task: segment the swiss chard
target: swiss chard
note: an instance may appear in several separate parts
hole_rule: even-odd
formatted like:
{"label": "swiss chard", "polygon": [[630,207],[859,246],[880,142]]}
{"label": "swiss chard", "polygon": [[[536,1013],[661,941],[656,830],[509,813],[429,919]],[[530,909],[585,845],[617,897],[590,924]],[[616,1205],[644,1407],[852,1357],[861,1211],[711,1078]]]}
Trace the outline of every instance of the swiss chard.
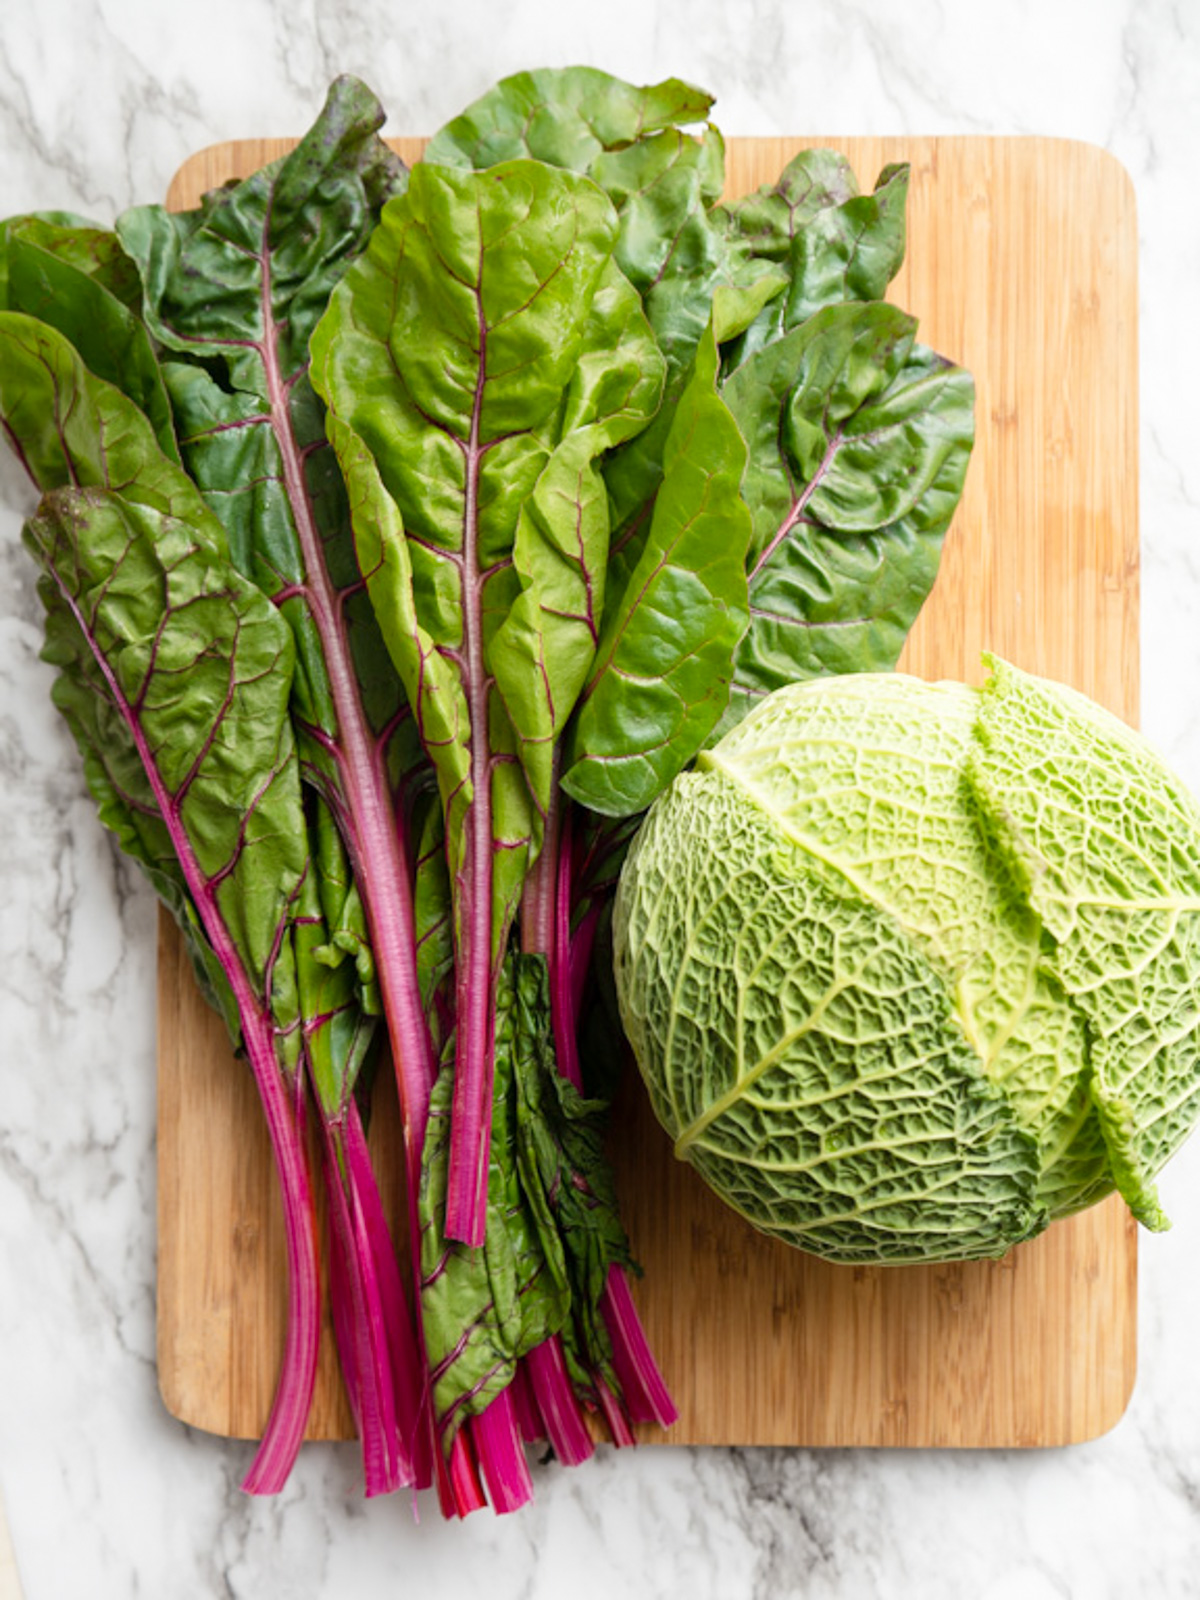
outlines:
{"label": "swiss chard", "polygon": [[[580,982],[614,875],[584,865],[598,856],[619,862],[628,827],[705,742],[736,720],[768,686],[814,672],[891,666],[936,573],[942,537],[959,496],[972,436],[970,379],[913,342],[913,322],[880,302],[904,257],[907,166],[886,167],[871,195],[861,195],[846,158],[830,150],[801,151],[774,182],[744,199],[722,203],[723,149],[717,130],[685,131],[697,114],[622,129],[613,139],[596,111],[604,86],[593,76],[586,87],[594,137],[558,138],[548,130],[573,126],[579,87],[570,71],[537,77],[538,116],[530,116],[528,77],[502,81],[433,141],[430,157],[486,167],[524,141],[544,159],[585,172],[606,189],[621,218],[616,258],[638,290],[668,363],[664,401],[651,425],[605,459],[614,522],[601,641],[585,689],[558,745],[561,787],[544,822],[548,844],[526,886],[522,942],[548,958],[554,1037],[562,1071],[576,1071]],[[629,104],[629,86],[607,80],[615,105]],[[614,1348],[622,1349],[621,1317],[613,1315]]]}
{"label": "swiss chard", "polygon": [[361,568],[440,783],[452,885],[456,971],[454,1101],[445,1225],[449,1236],[479,1247],[485,1229],[495,998],[504,948],[554,786],[553,746],[588,671],[602,611],[609,514],[595,458],[645,422],[658,399],[662,362],[628,285],[611,261],[617,223],[608,202],[592,183],[520,160],[484,176],[425,166],[414,169],[408,195],[389,204],[365,256],[349,270],[313,340],[313,379],[330,409],[330,429],[351,494]]}
{"label": "swiss chard", "polygon": [[73,730],[103,816],[158,882],[168,878],[194,943],[203,940],[236,1015],[240,1038],[266,1113],[283,1200],[290,1283],[287,1343],[272,1416],[245,1483],[259,1493],[281,1489],[303,1437],[316,1371],[319,1301],[315,1215],[305,1149],[302,1015],[295,945],[295,915],[307,880],[308,862],[299,772],[288,709],[293,651],[290,632],[270,605],[183,520],[97,487],[51,491],[26,529],[26,542],[42,570],[41,592],[47,611],[46,657],[60,670],[54,698]]}
{"label": "swiss chard", "polygon": [[[362,1410],[368,1487],[372,1493],[411,1479],[419,1388],[410,1372],[393,1373],[392,1357],[379,1344],[372,1372],[355,1365],[369,1350],[369,1325],[390,1322],[404,1309],[393,1291],[394,1264],[381,1257],[378,1195],[362,1160],[357,1160],[352,1090],[371,1032],[360,998],[372,966],[353,887],[346,887],[344,866],[328,834],[310,856],[306,841],[307,813],[297,794],[290,827],[304,879],[290,900],[289,948],[295,967],[295,1014],[287,1021],[295,1063],[306,1064],[318,1091],[327,1148],[336,1155],[333,1218],[358,1217],[357,1230],[340,1227],[338,1249],[350,1251],[336,1278],[356,1300],[348,1315],[335,1311],[347,1357],[347,1382],[353,1396],[376,1392],[382,1399]],[[141,517],[133,547],[143,564],[174,559],[168,540],[184,528],[214,572],[227,571],[240,602],[266,603],[260,591],[233,571],[222,528],[189,477],[159,451],[151,423],[127,397],[90,373],[71,344],[51,327],[12,312],[0,314],[0,418],[35,481],[45,491],[108,494],[127,519]],[[85,763],[105,819],[146,870],[184,930],[202,986],[222,1011],[236,1043],[251,1052],[241,985],[228,969],[229,952],[208,931],[186,872],[175,870],[179,849],[149,848],[143,811],[120,797],[137,791],[143,749],[134,739],[106,743],[98,725]],[[72,544],[39,542],[48,573],[57,570],[68,557],[98,574],[118,564],[112,511],[71,520]],[[215,701],[204,676],[204,653],[171,669],[199,705]],[[277,681],[291,700],[295,653],[287,623],[271,608],[289,643]],[[283,1483],[278,1460],[270,1472],[252,1468],[247,1485],[268,1491]],[[412,1337],[403,1327],[388,1329],[387,1341],[403,1362]],[[89,697],[77,693],[70,702],[74,726],[84,727]],[[304,1098],[302,1073],[287,1084],[299,1120]],[[288,717],[289,771],[297,780],[302,769]],[[106,706],[102,682],[92,675],[93,716]],[[173,628],[200,627],[200,611],[188,609]],[[242,733],[243,758],[248,764],[258,752]],[[294,1304],[297,1317],[312,1317],[308,1298]],[[375,1218],[373,1242],[363,1234],[363,1217]],[[398,1415],[393,1390],[405,1400]],[[113,775],[120,766],[124,790]]]}
{"label": "swiss chard", "polygon": [[748,328],[723,351],[727,370],[826,306],[853,301],[881,301],[903,261],[906,239],[906,203],[910,173],[905,163],[884,167],[870,196],[860,194],[850,165],[842,154],[824,148],[800,151],[785,167],[778,180],[741,199],[725,202],[714,213],[714,220],[726,228],[732,247],[763,261],[777,262],[787,273],[786,291],[771,301]]}
{"label": "swiss chard", "polygon": [[893,668],[909,630],[936,576],[943,538],[960,497],[974,435],[972,379],[964,370],[915,343],[916,320],[885,303],[851,303],[828,306],[744,361],[723,384],[722,393],[750,448],[743,493],[754,523],[747,561],[750,622],[735,652],[732,693],[718,732],[733,726],[765,693],[801,677]]}
{"label": "swiss chard", "polygon": [[[382,109],[362,84],[338,79],[318,122],[290,155],[180,215],[140,206],[111,233],[65,214],[15,218],[0,230],[0,424],[46,498],[27,535],[44,568],[50,657],[102,811],[182,922],[199,976],[255,1067],[284,1179],[295,1316],[278,1403],[249,1485],[277,1487],[298,1442],[313,1344],[315,1273],[301,1136],[306,1080],[318,1110],[333,1232],[333,1320],[371,1492],[436,1476],[446,1512],[519,1506],[531,1493],[522,1443],[544,1436],[564,1462],[591,1451],[582,1408],[601,1408],[618,1443],[675,1413],[632,1306],[626,1249],[601,1156],[599,1107],[584,1088],[579,1022],[619,863],[639,816],[683,766],[775,684],[808,674],[890,666],[934,576],[971,447],[970,379],[916,342],[913,321],[881,301],[903,255],[907,168],[888,168],[865,197],[840,155],[806,150],[755,196],[723,203],[724,145],[705,94],[675,80],[642,89],[584,67],[509,78],[439,133],[410,175],[378,138]],[[400,1090],[416,1305],[410,1311],[370,1168],[362,1119],[368,1063],[386,1033]]]}
{"label": "swiss chard", "polygon": [[[292,703],[304,773],[333,815],[354,868],[354,900],[362,912],[361,949],[370,949],[401,1095],[408,1173],[416,1172],[433,1072],[433,1053],[419,993],[410,867],[401,791],[417,777],[406,702],[378,635],[350,544],[347,506],[307,376],[309,334],[333,286],[365,242],[386,196],[403,190],[408,175],[377,137],[382,110],[363,86],[344,78],[334,84],[322,116],[289,157],[206,197],[198,211],[178,214],[147,206],[124,214],[117,230],[145,280],[148,325],[168,357],[164,364],[186,467],[222,520],[234,560],[274,601],[295,632],[298,666]],[[356,1245],[345,1264],[346,1284],[370,1315],[350,1318],[359,1351],[369,1351],[369,1328],[409,1320],[398,1295],[384,1290],[395,1269],[382,1251],[378,1263],[360,1218]],[[379,1431],[386,1435],[395,1409],[410,1457],[429,1461],[419,1418],[423,1383],[403,1371],[393,1380],[378,1341],[373,1362],[357,1382],[380,1396]],[[341,1082],[324,1101],[339,1141],[354,1137],[354,1061],[343,1053]],[[334,1215],[343,1222],[343,1243],[355,1243],[353,1194]],[[336,1196],[352,1169],[341,1145],[334,1169]],[[381,1341],[413,1349],[411,1332],[397,1324]],[[363,1439],[373,1462],[390,1460],[391,1443]],[[387,1473],[370,1481],[381,1490],[401,1480]]]}

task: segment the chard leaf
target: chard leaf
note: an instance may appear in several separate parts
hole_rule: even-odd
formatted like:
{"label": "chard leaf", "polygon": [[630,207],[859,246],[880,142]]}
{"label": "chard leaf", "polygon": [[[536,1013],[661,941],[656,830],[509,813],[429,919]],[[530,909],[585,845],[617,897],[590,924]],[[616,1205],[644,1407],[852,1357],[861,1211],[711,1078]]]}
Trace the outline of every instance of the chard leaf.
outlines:
{"label": "chard leaf", "polygon": [[[287,700],[292,660],[290,633],[271,607],[187,523],[99,488],[50,492],[27,529],[26,542],[45,574],[41,588],[49,612],[47,657],[62,673],[55,696],[76,734],[100,761],[150,859],[162,861],[172,852],[214,947],[228,954],[241,996],[294,994],[286,921],[307,869],[307,845]],[[294,1003],[276,1021],[277,1046],[291,1063],[298,1056]],[[94,700],[92,712],[81,711],[81,694]]]}
{"label": "chard leaf", "polygon": [[720,299],[718,341],[731,340],[777,299],[786,284],[782,272],[769,263],[756,263],[746,252],[731,246],[726,233],[714,223],[711,210],[724,182],[724,145],[717,130],[711,128],[698,140],[672,129],[598,160],[593,174],[617,205],[621,221],[617,260],[642,296],[646,314],[668,364],[663,403],[649,426],[614,453],[604,468],[616,524],[623,540],[642,523],[661,480],[667,438],[701,338]]}
{"label": "chard leaf", "polygon": [[893,668],[910,627],[936,576],[943,538],[960,496],[973,439],[973,386],[969,375],[914,342],[915,321],[890,305],[872,303],[830,306],[747,360],[729,378],[721,391],[747,440],[750,459],[742,491],[755,523],[748,564],[750,624],[738,648],[730,703],[717,732],[724,733],[760,698],[788,681],[828,673]]}
{"label": "chard leaf", "polygon": [[735,648],[747,621],[745,563],[751,520],[738,492],[746,462],[746,447],[730,412],[716,391],[717,342],[710,326],[674,416],[664,460],[664,476],[646,538],[621,590],[611,600],[594,666],[565,741],[562,786],[572,798],[603,814],[622,817],[644,809],[700,748],[724,711]]}
{"label": "chard leaf", "polygon": [[223,547],[219,526],[213,523],[203,498],[176,462],[162,452],[154,429],[140,407],[115,387],[93,376],[68,338],[54,328],[20,312],[0,310],[0,423],[16,456],[38,488],[121,486],[126,498],[154,510],[167,511],[194,524],[198,535],[214,552]]}
{"label": "chard leaf", "polygon": [[[358,874],[358,888],[376,956],[408,1127],[417,1138],[435,1068],[422,1014],[413,943],[410,864],[398,819],[409,814],[426,765],[399,681],[379,633],[355,558],[344,486],[325,436],[323,410],[308,380],[308,340],[334,286],[368,239],[385,199],[404,190],[408,174],[378,137],[384,110],[368,89],[352,78],[334,82],[320,116],[293,152],[242,181],[207,195],[197,210],[177,216],[153,205],[125,213],[118,233],[145,276],[148,324],[173,357],[166,370],[187,467],[221,520],[235,564],[275,600],[293,630],[298,654],[292,701],[305,776],[331,807]],[[352,1084],[356,1053],[346,1051],[339,1069]]]}
{"label": "chard leaf", "polygon": [[517,1075],[541,1069],[514,1006],[510,968],[505,963],[497,986],[495,1046],[486,1202],[487,1224],[482,1248],[474,1248],[448,1239],[445,1225],[450,1179],[454,1069],[449,1059],[435,1083],[422,1159],[420,1197],[420,1296],[438,1430],[445,1448],[467,1416],[479,1414],[512,1380],[519,1358],[564,1328],[571,1306],[561,1244],[546,1223],[544,1198],[524,1185],[521,1168]]}
{"label": "chard leaf", "polygon": [[637,87],[590,66],[524,72],[506,77],[433,136],[423,158],[434,163],[482,169],[523,156],[585,174],[605,151],[619,149],[657,130],[703,121],[711,108],[712,96],[674,78],[652,86]]}
{"label": "chard leaf", "polygon": [[556,167],[588,175],[610,196],[620,218],[615,260],[641,296],[646,315],[667,363],[663,402],[649,425],[613,451],[604,468],[615,527],[641,536],[659,480],[667,434],[694,355],[709,319],[715,290],[738,286],[742,292],[741,317],[735,321],[728,301],[722,338],[733,339],[785,286],[785,275],[770,262],[756,261],[712,211],[724,185],[724,142],[718,129],[707,125],[694,135],[682,130],[707,114],[712,98],[674,82],[643,91],[589,68],[542,71],[503,81],[433,140],[424,159],[470,165],[481,170],[523,152]]}
{"label": "chard leaf", "polygon": [[718,219],[722,226],[755,255],[783,263],[789,257],[794,239],[824,211],[844,204],[858,195],[858,184],[848,159],[833,150],[818,148],[801,151],[786,164],[778,179],[745,196],[725,202],[719,208]]}
{"label": "chard leaf", "polygon": [[[627,283],[611,262],[617,222],[605,196],[586,179],[518,160],[481,175],[423,164],[414,169],[407,195],[388,204],[367,252],[347,273],[313,339],[313,382],[330,409],[328,426],[349,489],[359,564],[440,784],[455,908],[458,997],[456,1016],[460,1093],[475,1098],[475,1113],[457,1105],[454,1120],[475,1160],[486,1162],[486,1089],[491,1003],[500,957],[553,788],[553,746],[577,698],[597,637],[608,536],[607,505],[594,457],[644,424],[659,396],[662,361]],[[465,1225],[454,1203],[451,1230]]]}
{"label": "chard leaf", "polygon": [[[294,1316],[279,1394],[281,1409],[247,1483],[274,1483],[300,1441],[315,1349],[317,1275],[311,1259],[302,1131],[287,1126],[304,1108],[303,1060],[320,1101],[326,1145],[338,1152],[353,1135],[352,1090],[374,1041],[374,971],[362,911],[339,841],[322,807],[318,811],[314,858],[310,863],[290,719],[279,709],[290,700],[294,654],[288,623],[229,565],[222,527],[180,467],[162,455],[148,421],[129,400],[91,373],[61,334],[26,317],[6,313],[0,320],[0,350],[19,359],[0,362],[0,413],[24,423],[22,374],[41,367],[44,391],[37,399],[63,421],[53,442],[28,451],[44,486],[85,483],[88,490],[51,489],[36,528],[72,493],[53,527],[71,532],[44,553],[51,653],[70,666],[56,685],[56,699],[71,723],[102,819],[143,867],[183,930],[202,991],[221,1011],[235,1045],[249,1056],[266,1107],[288,1206]],[[243,882],[232,869],[213,873],[214,895],[233,897],[230,906],[209,906],[185,855],[190,834],[220,826],[223,813],[198,771],[194,786],[206,796],[181,833],[159,793],[146,753],[160,737],[171,752],[188,749],[182,734],[141,726],[141,702],[130,708],[112,688],[98,640],[89,654],[77,637],[77,618],[55,587],[68,556],[87,561],[85,592],[135,641],[163,617],[149,650],[193,739],[202,737],[204,708],[215,707],[220,727],[211,737],[215,753],[228,735],[251,785],[256,761],[265,787],[271,770],[232,699],[221,718],[222,614],[185,593],[175,614],[169,583],[154,585],[155,561],[183,583],[228,580],[234,616],[249,615],[281,648],[270,692],[260,691],[258,721],[271,706],[286,739],[286,801],[262,810],[278,814],[281,845],[275,871],[260,844],[253,853],[264,866]],[[383,1386],[360,1351],[346,1382],[360,1398],[368,1479],[375,1488],[393,1487],[412,1472],[398,1460],[390,1375]],[[231,924],[253,891],[285,888],[284,858],[298,876],[275,934],[269,993],[260,973],[241,974],[242,951],[213,917]],[[338,1227],[340,1272],[353,1276],[360,1305],[375,1294],[387,1262],[366,1274],[350,1228]],[[349,1178],[346,1160],[335,1154],[330,1171],[335,1185],[354,1184],[353,1213],[378,1205],[369,1169],[362,1165]],[[255,801],[234,790],[226,797],[249,840],[257,829]],[[271,1107],[277,1094],[265,1052],[272,1043],[287,1074],[287,1112]],[[136,614],[125,591],[131,583],[141,602]],[[128,550],[118,542],[122,525],[131,529]],[[120,497],[105,489],[119,472]],[[189,638],[197,658],[180,654]],[[196,549],[180,554],[185,536]]]}
{"label": "chard leaf", "polygon": [[315,1378],[319,1325],[319,1294],[313,1206],[303,1133],[301,1006],[291,931],[308,864],[298,768],[287,709],[293,654],[290,632],[269,603],[218,555],[211,532],[100,487],[48,492],[24,536],[43,573],[39,586],[47,611],[46,658],[59,669],[54,695],[80,745],[106,821],[118,815],[120,836],[158,880],[168,879],[175,902],[186,895],[191,940],[205,940],[236,1010],[240,1036],[265,1110],[282,1191],[289,1266],[289,1328],[275,1405],[245,1487],[255,1492],[277,1492],[288,1475],[303,1436]]}
{"label": "chard leaf", "polygon": [[[353,78],[334,82],[321,115],[293,152],[241,182],[212,192],[195,211],[175,215],[158,206],[137,207],[119,218],[118,233],[146,282],[147,321],[159,342],[176,356],[166,369],[187,468],[222,521],[235,564],[282,605],[295,631],[299,656],[297,709],[306,726],[333,740],[341,718],[362,716],[361,709],[336,704],[330,676],[366,681],[376,731],[399,713],[398,689],[368,610],[343,594],[358,583],[344,497],[332,455],[325,447],[323,415],[307,381],[308,339],[335,283],[366,242],[385,197],[402,189],[407,175],[376,134],[384,114],[375,97]],[[345,787],[316,741],[305,752],[335,793]],[[344,637],[334,612],[349,625]]]}
{"label": "chard leaf", "polygon": [[787,270],[787,292],[771,302],[748,329],[722,352],[727,371],[825,307],[845,302],[881,301],[903,261],[906,244],[906,203],[910,168],[902,163],[883,168],[872,195],[860,195],[853,172],[844,157],[832,151],[817,149],[801,151],[785,168],[777,183],[720,209],[731,238],[756,257],[777,262]]}
{"label": "chard leaf", "polygon": [[153,205],[134,208],[118,218],[117,233],[126,251],[137,262],[145,288],[148,323],[164,347],[197,358],[205,338],[210,373],[246,394],[262,394],[264,346],[270,341],[283,382],[305,367],[308,339],[325,306],[330,287],[363,244],[385,199],[405,188],[407,170],[376,135],[385,115],[375,95],[355,78],[335,79],[319,118],[292,152],[242,181],[208,193],[194,211],[173,214]]}
{"label": "chard leaf", "polygon": [[328,807],[315,792],[307,794],[312,871],[297,919],[296,942],[310,1077],[323,1111],[330,1120],[344,1116],[360,1075],[373,1049],[381,1002],[363,905],[339,829]]}
{"label": "chard leaf", "polygon": [[[155,433],[142,411],[119,390],[93,376],[64,334],[22,313],[0,311],[0,423],[35,484],[45,492],[75,487],[121,490],[122,502],[179,518],[215,562],[221,560],[222,542],[219,528],[190,479],[159,450]],[[83,757],[87,780],[106,824],[141,865],[179,922],[201,990],[222,1014],[236,1042],[240,1029],[236,1001],[223,968],[204,932],[164,825],[146,801],[132,803],[128,797],[141,792],[140,759],[136,747],[112,733],[108,698],[98,677],[92,695],[75,695],[69,717]]]}
{"label": "chard leaf", "polygon": [[600,157],[589,173],[611,197],[621,220],[616,260],[642,296],[648,316],[672,373],[682,372],[688,365],[709,319],[713,286],[723,279],[728,265],[724,234],[714,227],[708,215],[724,184],[724,143],[718,130],[709,127],[697,138],[672,128]]}
{"label": "chard leaf", "polygon": [[538,1217],[548,1255],[561,1256],[561,1269],[569,1286],[570,1316],[560,1330],[577,1391],[591,1393],[599,1376],[615,1394],[622,1388],[613,1365],[612,1342],[601,1311],[604,1293],[613,1266],[633,1267],[628,1241],[620,1221],[612,1172],[604,1147],[609,1104],[603,1099],[585,1098],[558,1068],[551,1037],[549,984],[546,963],[542,956],[517,954],[511,958],[512,995],[523,1070],[515,1076],[518,1171],[529,1204]]}
{"label": "chard leaf", "polygon": [[52,223],[39,216],[12,219],[0,237],[0,249],[5,259],[5,310],[21,312],[55,328],[72,344],[91,371],[120,390],[148,417],[163,454],[179,460],[170,405],[154,348],[138,313],[140,286],[135,268],[114,234],[97,229]]}
{"label": "chard leaf", "polygon": [[141,304],[141,282],[135,267],[122,249],[114,231],[78,214],[64,211],[45,211],[14,216],[0,225],[0,309],[21,309],[8,301],[8,278],[11,243],[19,237],[36,245],[95,280],[130,310],[138,314]]}
{"label": "chard leaf", "polygon": [[418,821],[409,831],[417,846],[414,870],[414,923],[419,981],[426,1014],[438,1023],[437,1045],[440,1051],[453,1030],[453,980],[454,974],[453,907],[445,853],[444,819],[439,796],[435,793],[427,797]]}
{"label": "chard leaf", "polygon": [[907,164],[885,166],[871,195],[855,196],[838,205],[819,209],[808,224],[795,232],[789,254],[790,283],[783,305],[785,331],[801,323],[825,306],[843,301],[881,301],[903,262],[906,245],[906,203],[910,170]]}
{"label": "chard leaf", "polygon": [[467,1415],[478,1414],[510,1382],[519,1358],[555,1334],[562,1335],[573,1383],[586,1394],[600,1373],[618,1390],[609,1337],[599,1309],[611,1265],[631,1263],[603,1150],[604,1103],[585,1100],[558,1074],[549,1033],[549,1003],[544,959],[517,954],[506,958],[499,983],[487,1238],[481,1251],[446,1242],[442,1222],[447,1191],[448,1145],[446,1126],[453,1091],[449,1073],[438,1079],[422,1175],[422,1307],[435,1382],[434,1401],[442,1437],[447,1440]]}

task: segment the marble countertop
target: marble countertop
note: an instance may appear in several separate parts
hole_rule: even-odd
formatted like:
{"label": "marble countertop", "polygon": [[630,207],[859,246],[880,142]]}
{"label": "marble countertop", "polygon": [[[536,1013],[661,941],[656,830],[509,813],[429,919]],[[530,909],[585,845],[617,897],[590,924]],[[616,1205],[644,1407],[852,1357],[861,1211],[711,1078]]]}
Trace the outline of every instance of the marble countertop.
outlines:
{"label": "marble countertop", "polygon": [[[360,1599],[396,1594],[517,1598],[688,1595],[693,1600],[943,1600],[1127,1600],[1200,1594],[1200,1384],[1194,1356],[1200,1306],[1200,1144],[1183,1151],[1160,1185],[1175,1231],[1141,1241],[1139,1378],[1127,1415],[1106,1437],[1068,1450],[984,1453],[677,1449],[602,1454],[582,1472],[539,1472],[536,1505],[515,1518],[413,1524],[404,1504],[359,1501],[354,1447],[309,1446],[283,1496],[254,1502],[237,1490],[248,1449],[176,1424],[159,1402],[154,1363],[154,905],[143,883],[101,834],[67,734],[50,708],[32,571],[17,538],[33,498],[11,459],[0,461],[0,1482],[27,1600]],[[1183,0],[992,0],[980,6],[877,0],[610,0],[604,7],[446,0],[437,7],[355,0],[284,7],[275,0],[208,0],[187,13],[145,0],[43,0],[0,8],[0,215],[55,206],[110,220],[126,205],[159,197],[189,152],[230,137],[300,131],[340,70],[362,75],[391,107],[390,133],[430,131],[503,74],[531,65],[588,62],[640,82],[677,74],[712,89],[726,134],[1050,134],[1094,142],[1122,161],[1136,185],[1140,241],[1143,599],[1142,726],[1200,791],[1200,417],[1193,376],[1200,371],[1200,211],[1192,195],[1200,126],[1200,14]]]}

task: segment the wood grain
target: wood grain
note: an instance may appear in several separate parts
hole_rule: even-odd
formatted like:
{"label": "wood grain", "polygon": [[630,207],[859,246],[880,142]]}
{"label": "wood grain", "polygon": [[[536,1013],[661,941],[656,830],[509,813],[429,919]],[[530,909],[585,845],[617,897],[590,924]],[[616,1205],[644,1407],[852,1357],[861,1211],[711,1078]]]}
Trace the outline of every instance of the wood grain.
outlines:
{"label": "wood grain", "polygon": [[[923,676],[980,679],[984,649],[1084,690],[1132,722],[1138,711],[1136,228],[1133,193],[1124,171],[1098,148],[1043,139],[808,139],[731,140],[730,193],[772,180],[801,145],[827,143],[845,151],[865,187],[888,161],[912,162],[908,259],[890,297],[920,317],[922,340],[970,367],[978,383],[978,443],[935,593],[914,630],[902,666]],[[1054,1228],[1001,1261],[932,1268],[853,1269],[826,1265],[751,1233],[675,1161],[631,1082],[618,1112],[621,1205],[646,1276],[634,1292],[683,1415],[669,1437],[676,1443],[919,1446],[1054,1446],[1098,1435],[1118,1421],[1132,1390],[1136,1357],[1135,1227],[1115,1199]],[[160,968],[159,1379],[167,1408],[191,1424],[227,1435],[255,1437],[266,1419],[283,1339],[283,1239],[266,1145],[249,1078],[233,1062],[219,1023],[198,998],[172,925],[163,921]],[[168,203],[191,206],[204,190],[284,152],[287,141],[249,141],[201,152],[177,175]],[[312,1437],[347,1437],[351,1425],[326,1337]],[[395,1105],[385,1085],[373,1133],[395,1196]],[[422,149],[416,140],[395,142],[409,161]]]}

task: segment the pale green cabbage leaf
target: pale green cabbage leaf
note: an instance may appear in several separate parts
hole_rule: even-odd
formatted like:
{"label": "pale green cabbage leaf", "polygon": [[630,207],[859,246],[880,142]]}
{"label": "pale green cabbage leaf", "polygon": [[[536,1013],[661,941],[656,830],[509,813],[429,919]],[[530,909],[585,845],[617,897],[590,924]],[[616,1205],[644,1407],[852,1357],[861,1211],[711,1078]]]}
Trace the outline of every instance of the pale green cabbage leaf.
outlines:
{"label": "pale green cabbage leaf", "polygon": [[886,673],[817,679],[776,692],[684,774],[649,812],[623,873],[613,919],[617,987],[623,1020],[657,1114],[683,1157],[755,1227],[834,1261],[906,1262],[993,1257],[1116,1189],[1147,1227],[1166,1227],[1153,1182],[1200,1114],[1200,807],[1142,737],[1083,696],[994,660],[982,690]]}

